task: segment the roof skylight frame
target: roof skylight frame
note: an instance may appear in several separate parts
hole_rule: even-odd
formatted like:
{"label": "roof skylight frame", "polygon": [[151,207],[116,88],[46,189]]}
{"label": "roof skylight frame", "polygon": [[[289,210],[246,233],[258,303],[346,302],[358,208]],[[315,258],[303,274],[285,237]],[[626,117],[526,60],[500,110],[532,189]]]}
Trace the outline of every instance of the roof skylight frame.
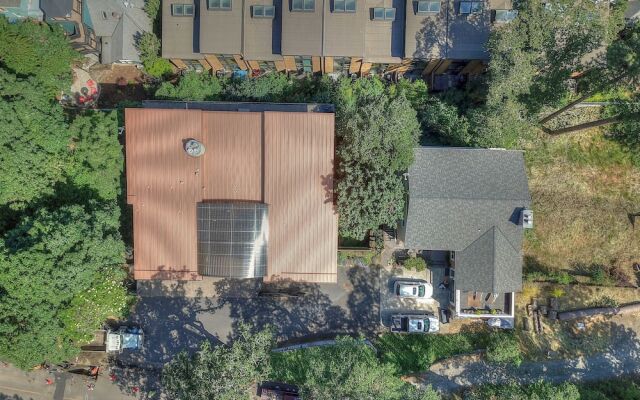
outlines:
{"label": "roof skylight frame", "polygon": [[340,13],[355,13],[356,11],[357,6],[356,4],[356,0],[333,0],[333,12]]}
{"label": "roof skylight frame", "polygon": [[207,8],[208,10],[217,11],[231,11],[233,6],[233,0],[207,0]]}
{"label": "roof skylight frame", "polygon": [[396,13],[396,8],[374,7],[373,9],[372,18],[373,20],[384,21],[395,21]]}
{"label": "roof skylight frame", "polygon": [[417,6],[417,14],[421,15],[430,14],[435,14],[440,13],[441,9],[441,0],[419,0]]}
{"label": "roof skylight frame", "polygon": [[294,12],[314,12],[315,10],[315,0],[291,0],[291,11]]}
{"label": "roof skylight frame", "polygon": [[194,8],[193,4],[188,4],[190,3],[185,4],[181,3],[171,4],[171,12],[172,16],[183,17],[189,17],[194,15]]}
{"label": "roof skylight frame", "polygon": [[275,16],[275,6],[271,5],[253,5],[252,8],[252,18],[269,19],[273,19]]}

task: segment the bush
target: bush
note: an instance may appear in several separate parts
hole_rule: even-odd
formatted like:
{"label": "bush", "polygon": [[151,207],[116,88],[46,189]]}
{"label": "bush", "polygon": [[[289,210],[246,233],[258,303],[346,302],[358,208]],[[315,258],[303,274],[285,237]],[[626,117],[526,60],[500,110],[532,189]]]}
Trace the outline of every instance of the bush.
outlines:
{"label": "bush", "polygon": [[486,355],[489,362],[494,363],[503,363],[512,364],[518,367],[522,362],[522,355],[517,337],[513,332],[494,332],[490,334]]}
{"label": "bush", "polygon": [[425,371],[435,362],[439,360],[485,348],[488,342],[488,335],[484,333],[461,333],[445,335],[408,335],[385,333],[379,337],[375,343],[382,361],[393,364],[401,374],[415,373]]}
{"label": "bush", "polygon": [[619,306],[619,302],[615,299],[609,296],[604,295],[600,297],[593,300],[589,303],[589,307],[617,307]]}
{"label": "bush", "polygon": [[608,273],[604,267],[600,266],[593,266],[590,272],[590,276],[593,284],[601,286],[610,286],[612,283],[611,279]]}
{"label": "bush", "polygon": [[156,92],[156,97],[162,99],[191,101],[218,100],[223,88],[220,80],[214,76],[193,72],[188,72],[182,76],[177,85],[167,82],[162,83]]}
{"label": "bush", "polygon": [[156,58],[152,60],[145,62],[144,65],[145,71],[150,75],[156,78],[163,78],[173,73],[173,68],[171,64],[167,59],[161,58]]}
{"label": "bush", "polygon": [[403,266],[408,269],[410,270],[414,270],[418,272],[421,272],[426,270],[427,264],[425,260],[421,257],[410,257],[404,262]]}
{"label": "bush", "polygon": [[151,32],[145,32],[140,36],[136,42],[136,46],[140,54],[140,58],[143,63],[151,62],[155,60],[159,56],[160,52],[160,39],[156,35]]}

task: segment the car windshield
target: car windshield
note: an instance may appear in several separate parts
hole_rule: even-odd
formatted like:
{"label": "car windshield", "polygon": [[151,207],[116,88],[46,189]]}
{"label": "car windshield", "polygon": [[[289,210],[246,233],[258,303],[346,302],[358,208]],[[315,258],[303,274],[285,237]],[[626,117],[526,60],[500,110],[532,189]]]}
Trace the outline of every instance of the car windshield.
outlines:
{"label": "car windshield", "polygon": [[418,296],[420,297],[424,297],[425,293],[425,287],[424,285],[420,285],[418,288]]}

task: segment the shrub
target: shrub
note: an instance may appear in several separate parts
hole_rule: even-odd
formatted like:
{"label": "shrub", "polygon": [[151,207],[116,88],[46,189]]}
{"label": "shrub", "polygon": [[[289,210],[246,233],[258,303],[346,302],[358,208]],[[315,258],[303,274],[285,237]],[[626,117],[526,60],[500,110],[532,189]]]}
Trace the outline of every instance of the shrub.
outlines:
{"label": "shrub", "polygon": [[569,284],[573,282],[573,277],[566,272],[567,271],[562,271],[558,273],[557,273],[555,277],[555,281],[559,284],[565,285]]}
{"label": "shrub", "polygon": [[591,307],[617,307],[619,306],[619,302],[615,299],[609,296],[603,295],[603,296],[595,299],[590,302],[589,305]]}
{"label": "shrub", "polygon": [[158,37],[154,34],[150,32],[145,32],[140,36],[136,42],[136,47],[140,54],[140,58],[144,64],[145,63],[150,62],[158,58],[160,51],[160,41]]}
{"label": "shrub", "polygon": [[493,332],[490,336],[486,354],[487,356],[487,360],[492,363],[503,363],[512,364],[518,367],[522,362],[522,355],[517,338],[513,332]]}
{"label": "shrub", "polygon": [[150,75],[156,78],[162,78],[167,76],[173,73],[173,68],[170,62],[163,58],[156,58],[152,60],[144,63],[144,67],[146,72]]}
{"label": "shrub", "polygon": [[608,273],[604,267],[600,266],[593,266],[590,272],[591,282],[597,285],[604,286],[608,286],[612,284],[610,277]]}
{"label": "shrub", "polygon": [[554,297],[559,298],[564,296],[565,295],[565,291],[561,288],[555,287],[551,292],[551,296]]}
{"label": "shrub", "polygon": [[410,258],[406,260],[403,264],[405,268],[419,272],[426,270],[427,265],[425,260],[423,258],[419,257],[410,257]]}

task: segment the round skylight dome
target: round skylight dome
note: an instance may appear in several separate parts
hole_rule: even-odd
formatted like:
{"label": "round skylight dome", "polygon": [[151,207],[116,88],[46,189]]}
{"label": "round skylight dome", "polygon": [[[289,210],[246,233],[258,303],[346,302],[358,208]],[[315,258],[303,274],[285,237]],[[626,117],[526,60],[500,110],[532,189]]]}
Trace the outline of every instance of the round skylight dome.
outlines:
{"label": "round skylight dome", "polygon": [[205,146],[200,142],[194,139],[190,139],[185,142],[184,147],[185,152],[190,156],[194,157],[198,157],[204,154],[205,152]]}

